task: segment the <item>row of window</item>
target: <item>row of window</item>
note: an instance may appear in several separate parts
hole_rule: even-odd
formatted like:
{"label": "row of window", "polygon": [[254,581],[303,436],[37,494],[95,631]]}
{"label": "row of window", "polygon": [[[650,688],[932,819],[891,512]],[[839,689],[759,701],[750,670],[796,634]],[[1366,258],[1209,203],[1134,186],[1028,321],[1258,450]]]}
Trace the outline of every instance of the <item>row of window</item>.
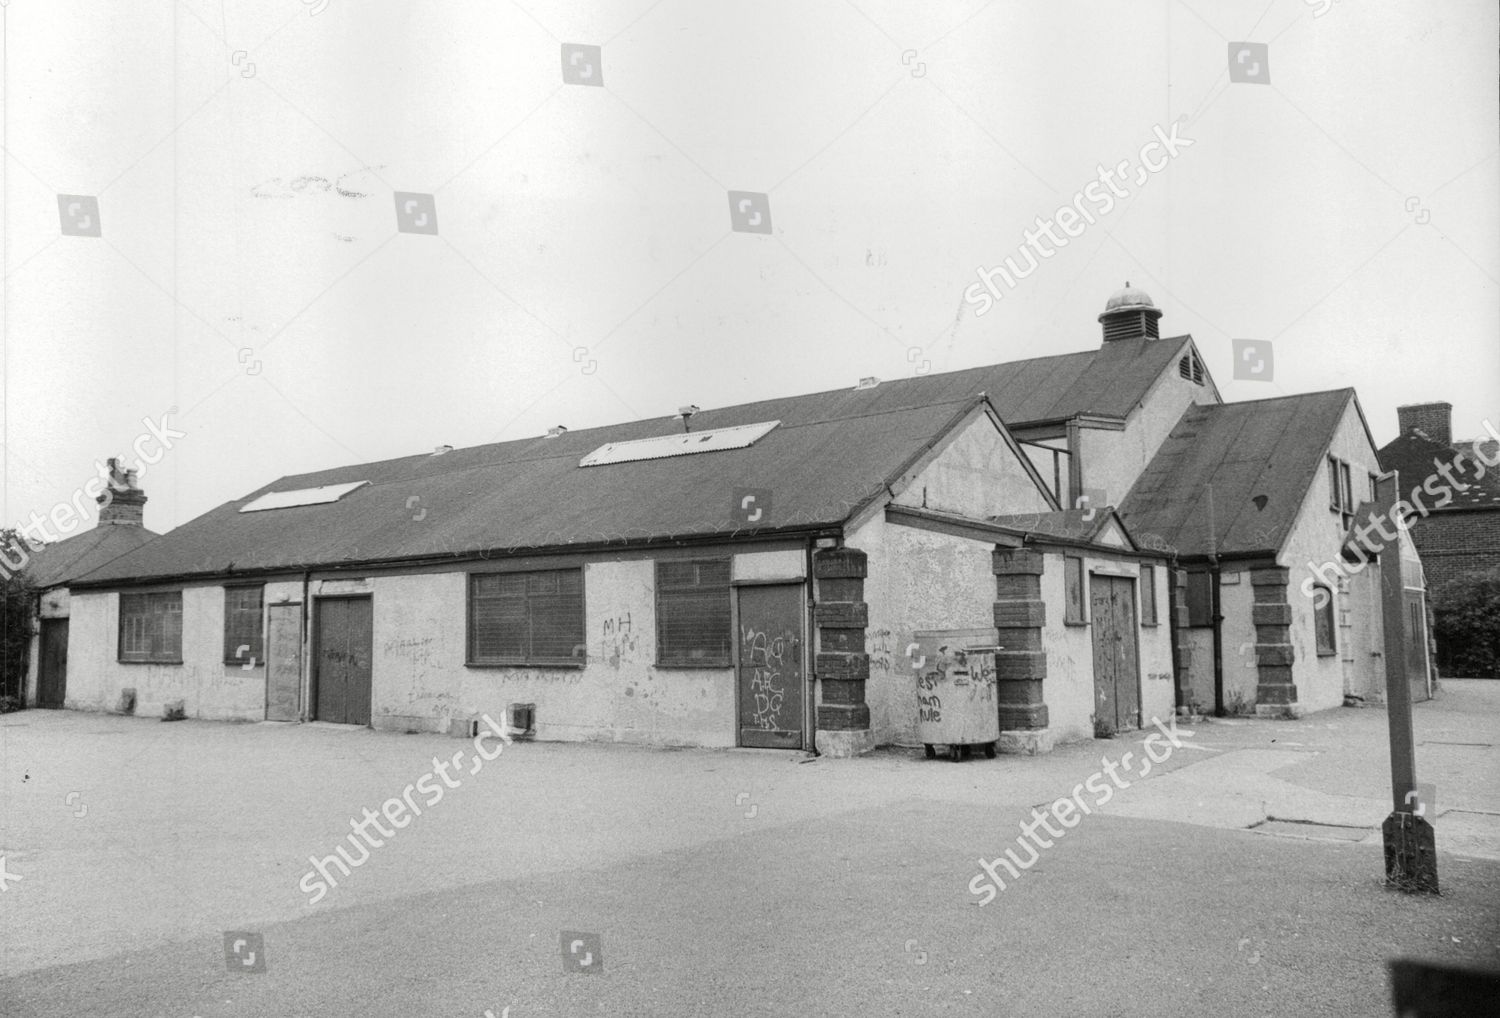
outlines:
{"label": "row of window", "polygon": [[[475,665],[577,665],[585,659],[586,638],[582,568],[538,571],[476,574],[469,576],[467,661]],[[658,665],[725,668],[731,664],[730,564],[728,559],[657,562],[656,570]],[[180,663],[182,659],[182,591],[121,594],[118,659],[123,662]],[[264,659],[263,586],[225,587],[223,660],[228,664]]]}

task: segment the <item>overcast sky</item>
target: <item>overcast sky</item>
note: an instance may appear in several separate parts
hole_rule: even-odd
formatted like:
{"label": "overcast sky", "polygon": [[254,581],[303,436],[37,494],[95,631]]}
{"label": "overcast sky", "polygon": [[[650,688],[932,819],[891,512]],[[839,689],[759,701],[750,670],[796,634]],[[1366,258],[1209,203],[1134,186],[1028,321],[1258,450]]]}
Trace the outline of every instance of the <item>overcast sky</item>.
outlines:
{"label": "overcast sky", "polygon": [[[1449,400],[1459,437],[1500,421],[1500,165],[1497,155],[1497,9],[1493,0],[1089,0],[928,2],[884,0],[373,1],[369,0],[8,0],[4,20],[4,524],[69,499],[109,454],[127,459],[146,418],[184,434],[144,475],[147,526],[162,532],[286,474],[646,417],[783,395],[1097,347],[1103,301],[1128,279],[1156,299],[1164,335],[1192,334],[1227,401],[1355,386],[1378,444],[1395,436],[1398,403]],[[1183,144],[1161,169],[1131,177],[1111,209],[1083,200],[1095,219],[989,308],[964,299],[981,269],[1014,258],[1037,217],[1049,217],[1173,124]],[[729,190],[768,194],[771,233],[732,230]],[[395,192],[434,195],[437,233],[399,232]],[[1233,339],[1271,342],[1270,380],[1235,380]]]}

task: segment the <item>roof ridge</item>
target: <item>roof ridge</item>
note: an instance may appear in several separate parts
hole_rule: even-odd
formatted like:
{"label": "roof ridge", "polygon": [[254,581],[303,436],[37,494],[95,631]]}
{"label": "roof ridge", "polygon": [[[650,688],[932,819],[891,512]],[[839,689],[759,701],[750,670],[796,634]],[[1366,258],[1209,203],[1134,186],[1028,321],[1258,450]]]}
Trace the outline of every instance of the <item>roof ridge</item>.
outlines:
{"label": "roof ridge", "polygon": [[[795,430],[803,428],[880,417],[948,406],[972,404],[981,393],[930,400],[918,404],[869,410],[865,412],[821,417],[817,419],[780,424],[776,430]],[[508,464],[540,463],[554,460],[579,458],[576,449],[568,452],[558,451],[510,459],[490,459],[478,460],[434,473],[451,475]],[[269,492],[295,489],[279,489],[274,486],[283,481],[337,471],[348,471],[411,459],[421,459],[432,454],[419,454],[416,456],[329,468],[298,475],[285,475],[273,482]],[[395,478],[366,479],[366,483],[372,487],[389,484],[410,482],[410,477],[403,476]],[[467,447],[469,451],[494,447],[513,443],[492,443],[486,445]],[[256,497],[253,491],[230,502],[238,502]],[[643,436],[644,439],[672,437],[676,432],[658,436]],[[621,443],[640,439],[619,439]],[[725,429],[744,425],[724,425]],[[715,427],[704,430],[720,430]]]}

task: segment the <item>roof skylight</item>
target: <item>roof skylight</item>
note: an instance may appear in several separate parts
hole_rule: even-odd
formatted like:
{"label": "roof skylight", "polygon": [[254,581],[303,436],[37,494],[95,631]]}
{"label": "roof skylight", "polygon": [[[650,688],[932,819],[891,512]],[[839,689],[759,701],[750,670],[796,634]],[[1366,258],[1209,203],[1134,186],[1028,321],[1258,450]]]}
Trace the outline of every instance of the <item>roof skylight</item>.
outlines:
{"label": "roof skylight", "polygon": [[618,442],[606,443],[580,460],[580,467],[586,467],[744,448],[748,447],[779,425],[780,420],[767,422]]}
{"label": "roof skylight", "polygon": [[269,492],[253,500],[240,508],[239,512],[243,513],[329,503],[337,501],[350,492],[369,483],[366,479],[361,481],[327,485],[309,488]]}

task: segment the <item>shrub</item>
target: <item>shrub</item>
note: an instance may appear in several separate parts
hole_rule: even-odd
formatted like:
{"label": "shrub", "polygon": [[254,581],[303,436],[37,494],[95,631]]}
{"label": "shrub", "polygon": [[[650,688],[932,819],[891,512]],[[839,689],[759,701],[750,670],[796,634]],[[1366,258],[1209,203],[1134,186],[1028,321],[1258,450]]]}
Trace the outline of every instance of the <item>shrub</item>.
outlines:
{"label": "shrub", "polygon": [[21,571],[13,573],[9,568],[0,568],[0,698],[19,703],[26,678],[31,638],[34,632],[35,589],[27,575],[24,564],[29,561],[29,553],[23,551],[22,538],[13,530],[0,528],[0,553],[4,553],[4,562],[15,562]]}
{"label": "shrub", "polygon": [[1446,672],[1457,677],[1500,678],[1500,568],[1489,572],[1468,574],[1449,581],[1435,591],[1433,597],[1435,635],[1442,649]]}

